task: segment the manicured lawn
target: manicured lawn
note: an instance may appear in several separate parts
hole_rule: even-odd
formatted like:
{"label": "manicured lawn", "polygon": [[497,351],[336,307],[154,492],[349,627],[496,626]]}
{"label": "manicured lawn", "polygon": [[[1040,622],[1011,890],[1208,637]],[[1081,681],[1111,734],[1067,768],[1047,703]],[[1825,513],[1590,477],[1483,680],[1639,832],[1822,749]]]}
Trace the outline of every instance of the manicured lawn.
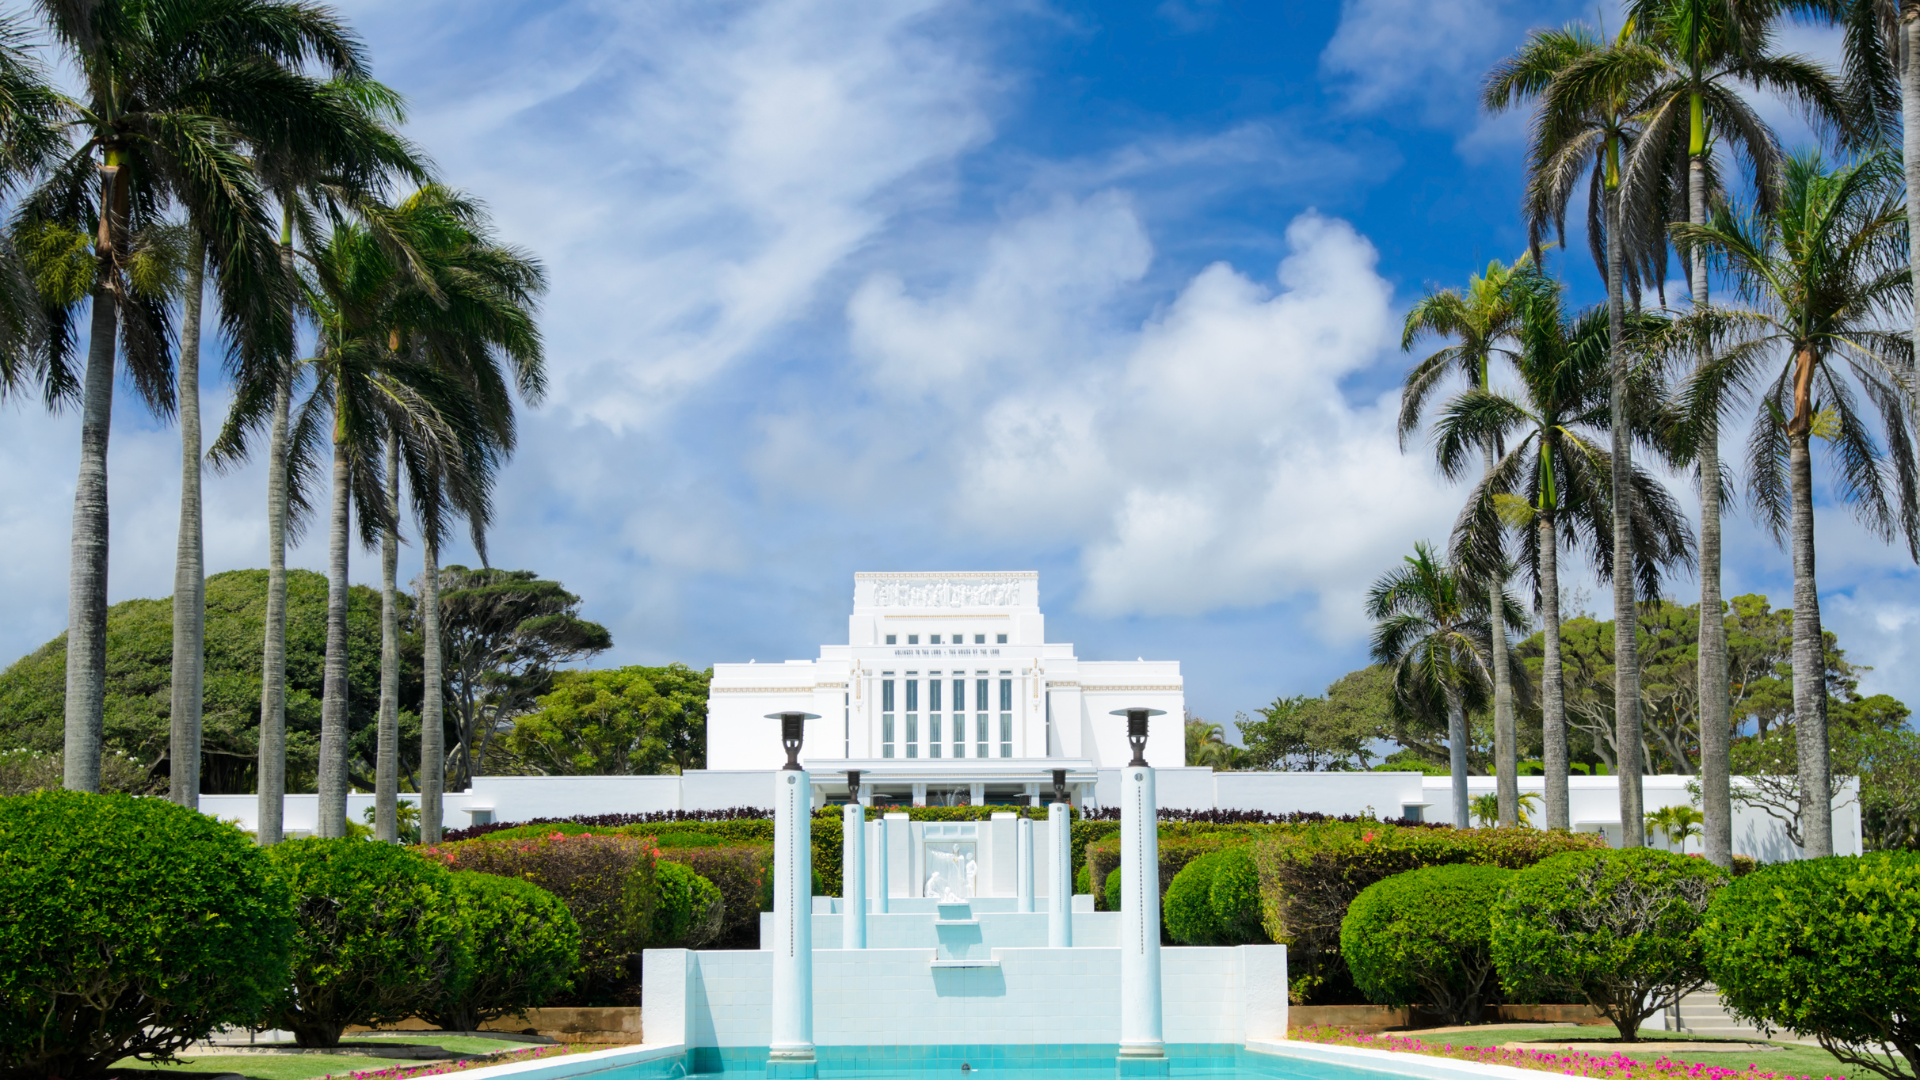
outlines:
{"label": "manicured lawn", "polygon": [[[250,1080],[303,1080],[385,1070],[449,1066],[455,1062],[328,1054],[198,1054],[181,1058],[178,1066],[143,1063],[129,1059],[118,1062],[116,1068],[164,1070],[175,1069],[196,1073],[235,1073]],[[483,1055],[534,1049],[539,1045],[514,1041],[443,1035],[432,1032],[410,1032],[395,1038],[347,1037],[344,1044],[378,1046],[382,1041],[437,1045],[460,1054]]]}
{"label": "manicured lawn", "polygon": [[[1776,1042],[1783,1050],[1757,1053],[1744,1051],[1721,1053],[1688,1051],[1672,1054],[1675,1059],[1742,1071],[1750,1067],[1786,1076],[1847,1077],[1851,1080],[1877,1080],[1876,1074],[1844,1064],[1819,1047]],[[1509,1042],[1529,1043],[1533,1048],[1550,1051],[1565,1043],[1592,1043],[1618,1038],[1612,1026],[1568,1026],[1551,1028],[1509,1028],[1491,1027],[1424,1037],[1419,1031],[1396,1033],[1419,1038],[1428,1043],[1496,1047]],[[1710,1041],[1682,1032],[1642,1031],[1643,1044],[1616,1044],[1612,1049],[1638,1060],[1650,1059],[1660,1055],[1657,1046],[1647,1045],[1661,1041]]]}

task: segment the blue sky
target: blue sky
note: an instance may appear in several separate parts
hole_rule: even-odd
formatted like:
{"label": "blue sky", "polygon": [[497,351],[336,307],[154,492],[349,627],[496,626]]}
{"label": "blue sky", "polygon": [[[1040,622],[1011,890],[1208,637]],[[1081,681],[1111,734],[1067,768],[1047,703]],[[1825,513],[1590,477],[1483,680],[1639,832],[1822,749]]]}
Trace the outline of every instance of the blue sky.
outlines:
{"label": "blue sky", "polygon": [[[563,580],[614,633],[609,663],[802,658],[843,635],[856,569],[1039,569],[1050,634],[1090,657],[1182,660],[1192,709],[1222,723],[1279,695],[1316,691],[1366,659],[1362,591],[1420,538],[1442,539],[1463,495],[1393,439],[1401,315],[1417,296],[1517,252],[1522,120],[1477,112],[1478,79],[1533,26],[1557,24],[1593,6],[1489,0],[1346,0],[1342,3],[943,3],[936,0],[482,4],[343,4],[411,111],[409,130],[454,182],[489,203],[504,235],[545,258],[554,284],[544,317],[554,391],[524,422],[522,450],[504,479],[492,559]],[[0,652],[24,653],[64,627],[66,548],[78,419],[12,408],[1,432],[0,571],[14,604]],[[1854,658],[1877,666],[1868,688],[1920,697],[1904,645],[1919,614],[1911,563],[1829,507],[1820,518],[1824,609]],[[170,592],[178,485],[178,441],[121,396],[112,451],[113,600]],[[264,565],[263,480],[257,467],[208,481],[209,570]],[[1728,591],[1789,596],[1785,555],[1743,521],[1729,535]],[[1583,260],[1564,267],[1579,297],[1597,299],[1596,278]],[[1794,29],[1788,47],[1830,54],[1830,34]],[[316,535],[292,559],[319,569],[326,553]],[[376,581],[377,560],[356,552],[355,581]],[[1769,108],[1791,141],[1804,136],[1786,109]],[[210,361],[210,417],[225,404]]]}

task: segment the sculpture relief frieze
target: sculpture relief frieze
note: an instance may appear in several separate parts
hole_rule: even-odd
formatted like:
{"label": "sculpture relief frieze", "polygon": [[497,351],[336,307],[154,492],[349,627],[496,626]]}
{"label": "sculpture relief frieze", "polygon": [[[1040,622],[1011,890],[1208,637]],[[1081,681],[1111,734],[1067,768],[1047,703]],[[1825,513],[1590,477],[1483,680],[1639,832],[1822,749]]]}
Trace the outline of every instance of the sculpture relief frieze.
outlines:
{"label": "sculpture relief frieze", "polygon": [[873,604],[878,607],[949,608],[980,607],[1011,607],[1020,605],[1023,581],[1019,578],[989,579],[924,578],[876,581],[873,587]]}

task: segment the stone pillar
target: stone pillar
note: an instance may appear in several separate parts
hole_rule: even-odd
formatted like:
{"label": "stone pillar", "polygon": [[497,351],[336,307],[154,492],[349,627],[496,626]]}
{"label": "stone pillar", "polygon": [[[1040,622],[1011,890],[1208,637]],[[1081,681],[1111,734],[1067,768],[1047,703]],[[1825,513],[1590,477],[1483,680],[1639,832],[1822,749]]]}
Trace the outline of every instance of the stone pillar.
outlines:
{"label": "stone pillar", "polygon": [[888,838],[886,821],[882,819],[867,823],[867,838],[870,850],[872,897],[871,909],[874,914],[885,914],[889,911],[888,902],[890,887],[888,872]]}
{"label": "stone pillar", "polygon": [[1056,802],[1049,805],[1050,876],[1049,948],[1073,947],[1072,908],[1074,868],[1070,865],[1071,851],[1071,816],[1067,804]]}
{"label": "stone pillar", "polygon": [[1035,887],[1034,876],[1033,821],[1022,815],[1016,821],[1016,912],[1033,913]]}
{"label": "stone pillar", "polygon": [[864,837],[865,833],[864,811],[857,803],[843,807],[843,860],[842,949],[864,949],[866,945],[866,926]]}
{"label": "stone pillar", "polygon": [[809,1080],[818,1075],[813,1042],[811,963],[810,777],[804,770],[784,769],[774,773],[775,819],[774,911],[772,940],[771,1033],[768,1073],[770,1080]]}
{"label": "stone pillar", "polygon": [[1130,765],[1120,769],[1121,785],[1122,846],[1120,868],[1123,878],[1120,983],[1120,1067],[1122,1075],[1167,1075],[1163,1030],[1157,843],[1157,821],[1154,770],[1146,765]]}

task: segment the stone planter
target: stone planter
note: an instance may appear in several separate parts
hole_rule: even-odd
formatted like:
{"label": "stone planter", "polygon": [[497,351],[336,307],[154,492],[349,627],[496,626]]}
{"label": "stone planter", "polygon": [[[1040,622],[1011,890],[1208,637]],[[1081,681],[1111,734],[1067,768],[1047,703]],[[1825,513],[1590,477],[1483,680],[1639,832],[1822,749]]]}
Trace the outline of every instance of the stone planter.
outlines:
{"label": "stone planter", "polygon": [[[1441,1025],[1440,1019],[1422,1011],[1375,1005],[1295,1006],[1288,1009],[1288,1027],[1293,1028],[1313,1026],[1333,1026],[1361,1032],[1374,1033],[1396,1029],[1413,1029]],[[1572,1025],[1604,1025],[1608,1022],[1591,1006],[1583,1004],[1547,1004],[1543,1005],[1503,1005],[1487,1008],[1482,1019],[1488,1023],[1548,1023]]]}
{"label": "stone planter", "polygon": [[[486,1030],[541,1035],[566,1043],[636,1044],[643,1041],[642,1010],[638,1007],[554,1007],[528,1010],[524,1017],[508,1016],[484,1024]],[[415,1019],[388,1026],[381,1030],[435,1030],[426,1022]],[[367,1029],[349,1028],[354,1031]]]}

